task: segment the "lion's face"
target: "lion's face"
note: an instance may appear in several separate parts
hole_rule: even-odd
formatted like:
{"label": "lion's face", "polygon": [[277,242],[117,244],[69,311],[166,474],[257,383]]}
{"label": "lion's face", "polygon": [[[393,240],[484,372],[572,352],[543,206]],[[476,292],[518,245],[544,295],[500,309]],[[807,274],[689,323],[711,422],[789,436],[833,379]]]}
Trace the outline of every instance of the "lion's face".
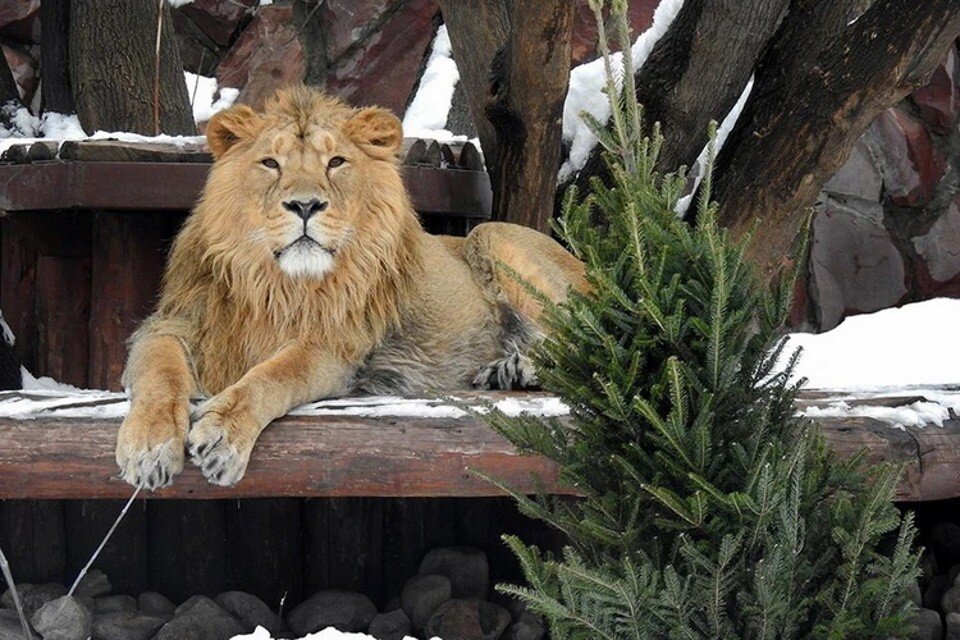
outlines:
{"label": "lion's face", "polygon": [[371,200],[371,186],[383,182],[384,171],[396,173],[396,153],[403,138],[398,118],[381,109],[373,108],[356,111],[312,91],[289,93],[285,102],[275,103],[261,114],[241,105],[216,115],[208,125],[208,141],[216,159],[210,183],[234,190],[231,195],[240,205],[234,220],[216,220],[220,232],[253,257],[274,261],[283,273],[294,278],[320,278],[337,268],[338,260],[355,242],[362,242],[388,221],[372,219],[365,204]]}

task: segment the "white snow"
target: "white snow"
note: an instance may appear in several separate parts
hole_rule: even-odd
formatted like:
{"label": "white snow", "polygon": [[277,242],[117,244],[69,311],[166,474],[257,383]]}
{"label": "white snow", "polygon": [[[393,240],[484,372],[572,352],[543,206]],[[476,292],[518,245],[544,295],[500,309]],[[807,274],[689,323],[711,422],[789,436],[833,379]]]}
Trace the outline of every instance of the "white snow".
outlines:
{"label": "white snow", "polygon": [[[752,90],[755,79],[752,75],[731,111],[727,114],[717,129],[716,137],[712,152],[715,159],[719,154],[726,140],[735,126]],[[705,174],[707,164],[711,151],[709,142],[703,149],[696,160],[695,177],[690,193],[680,198],[676,205],[675,210],[679,217],[684,218]]]}
{"label": "white snow", "polygon": [[171,7],[176,8],[184,6],[190,4],[194,2],[194,0],[166,0]]}
{"label": "white snow", "polygon": [[[376,640],[373,637],[362,633],[351,633],[341,632],[331,627],[317,633],[307,635],[299,640]],[[269,632],[264,628],[258,626],[256,630],[251,634],[234,636],[231,640],[273,640]],[[405,640],[415,640],[408,636]],[[438,637],[431,640],[440,640]]]}
{"label": "white snow", "polygon": [[960,340],[956,337],[960,324],[960,300],[939,298],[872,313],[848,317],[836,328],[823,334],[792,334],[789,338],[786,354],[799,347],[804,349],[794,375],[808,378],[808,387],[815,389],[853,389],[902,388],[908,385],[947,385],[960,384]]}
{"label": "white snow", "polygon": [[430,55],[416,92],[403,118],[403,130],[406,137],[433,139],[443,142],[458,140],[466,140],[466,136],[456,136],[445,128],[452,102],[454,91],[459,78],[459,72],[453,59],[450,41],[446,25],[440,25],[434,39]]}
{"label": "white snow", "polygon": [[[581,113],[588,112],[600,122],[606,122],[610,116],[610,107],[608,97],[603,91],[606,81],[603,58],[598,59],[575,67],[571,72],[569,88],[563,111],[563,138],[570,143],[570,154],[559,169],[558,178],[561,183],[571,178],[584,166],[597,139],[583,120]],[[661,0],[654,13],[651,27],[638,36],[631,48],[632,63],[635,71],[641,68],[657,42],[666,32],[683,6],[683,0]],[[622,51],[611,54],[611,64],[615,74],[622,76]],[[617,84],[621,87],[622,77],[618,77]]]}
{"label": "white snow", "polygon": [[194,74],[188,71],[184,71],[185,81],[190,98],[195,122],[199,124],[207,122],[217,112],[232,106],[239,94],[239,89],[228,87],[219,88],[216,78]]}
{"label": "white snow", "polygon": [[829,404],[825,407],[814,406],[806,408],[801,414],[809,418],[844,417],[864,417],[878,420],[899,428],[910,427],[923,427],[930,424],[942,427],[943,421],[950,418],[950,408],[936,402],[922,401],[917,401],[909,405],[893,407],[874,405],[860,405],[852,406],[842,399]]}

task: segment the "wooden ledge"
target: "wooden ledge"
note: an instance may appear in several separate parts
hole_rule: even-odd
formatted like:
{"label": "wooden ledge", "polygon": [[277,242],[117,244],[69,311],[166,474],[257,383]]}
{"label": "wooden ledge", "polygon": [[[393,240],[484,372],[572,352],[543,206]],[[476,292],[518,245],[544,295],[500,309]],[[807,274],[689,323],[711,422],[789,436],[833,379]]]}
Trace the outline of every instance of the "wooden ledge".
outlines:
{"label": "wooden ledge", "polygon": [[[359,407],[343,401],[307,406],[308,415],[291,415],[275,422],[261,436],[244,479],[234,488],[211,486],[189,462],[171,487],[145,497],[198,499],[268,497],[473,497],[502,495],[501,491],[470,469],[501,479],[527,493],[575,494],[558,482],[556,466],[541,457],[519,455],[511,445],[474,416],[450,417],[443,412],[391,417],[351,415]],[[30,419],[0,418],[0,498],[66,499],[126,498],[132,489],[117,478],[114,448],[119,418],[60,417],[56,414],[100,404],[108,415],[117,416],[123,396],[107,393],[76,404],[67,397],[45,406]],[[941,425],[899,428],[876,419],[860,417],[817,417],[832,449],[843,459],[864,450],[868,463],[891,462],[904,464],[904,474],[895,494],[898,501],[928,501],[960,497],[960,420],[953,414]],[[544,394],[490,393],[458,393],[471,403],[495,402],[506,399],[544,401]],[[905,407],[918,400],[917,396],[885,396],[850,402],[874,406]],[[799,407],[825,406],[830,399],[815,393],[802,396]],[[3,392],[2,401],[18,393],[25,400],[47,401],[45,396],[31,397],[29,392]],[[359,401],[360,413],[374,405]]]}

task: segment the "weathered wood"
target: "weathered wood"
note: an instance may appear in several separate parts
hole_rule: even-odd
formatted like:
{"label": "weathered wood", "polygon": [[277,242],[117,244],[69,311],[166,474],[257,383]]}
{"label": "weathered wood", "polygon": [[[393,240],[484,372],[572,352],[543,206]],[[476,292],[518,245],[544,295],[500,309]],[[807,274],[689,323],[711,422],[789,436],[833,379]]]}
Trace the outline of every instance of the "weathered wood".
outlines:
{"label": "weathered wood", "polygon": [[150,587],[179,603],[194,595],[205,595],[211,598],[226,589],[227,582],[227,547],[225,529],[225,505],[223,501],[205,501],[180,500],[154,502],[148,505],[149,557]]}
{"label": "weathered wood", "polygon": [[[132,505],[93,566],[106,574],[110,580],[115,593],[136,595],[149,589],[148,572],[148,547],[146,502],[140,501]],[[73,580],[97,548],[123,508],[125,500],[68,500],[63,502],[66,549],[66,580]]]}
{"label": "weathered wood", "polygon": [[300,501],[296,499],[277,498],[273,499],[225,500],[225,511],[227,588],[247,591],[259,597],[276,612],[283,598],[288,603],[301,601],[303,594],[303,564],[302,543],[303,533]]}
{"label": "weathered wood", "polygon": [[38,359],[37,347],[36,280],[37,252],[33,235],[29,226],[20,219],[13,217],[4,217],[0,223],[0,300],[3,316],[13,332],[16,339],[15,347],[21,364],[31,371],[35,371]]}
{"label": "weathered wood", "polygon": [[[179,53],[168,3],[151,0],[70,0],[69,57],[71,84],[80,122],[86,131],[129,131],[149,135],[162,133],[188,135],[196,133],[189,97],[183,78],[183,64]],[[157,48],[158,20],[160,29],[159,52]]]}
{"label": "weathered wood", "polygon": [[431,167],[440,167],[442,158],[442,155],[439,143],[434,140],[428,142],[424,153],[417,163],[421,165]]}
{"label": "weathered wood", "polygon": [[481,171],[484,169],[484,159],[477,147],[471,143],[468,142],[463,145],[458,159],[459,165],[462,169]]}
{"label": "weathered wood", "polygon": [[122,390],[121,378],[126,359],[126,341],[139,324],[153,309],[164,264],[166,248],[173,233],[169,216],[144,213],[97,213],[93,215],[92,286],[89,330],[90,334],[89,383],[93,388]]}
{"label": "weathered wood", "polygon": [[[570,490],[558,484],[554,465],[540,458],[519,455],[509,443],[473,417],[401,419],[335,416],[309,417],[284,417],[265,430],[255,449],[245,477],[236,488],[222,488],[209,484],[191,464],[171,487],[146,497],[205,499],[227,497],[489,496],[502,494],[497,488],[469,471],[474,468],[503,479],[525,491],[536,492],[538,476],[547,491],[565,493]],[[0,497],[119,498],[128,497],[132,489],[117,477],[114,450],[118,420],[83,419],[19,420],[0,419]]]}
{"label": "weathered wood", "polygon": [[412,165],[419,164],[426,152],[427,148],[427,143],[425,140],[416,138],[404,138],[403,145],[400,154],[403,164],[408,165]]}
{"label": "weathered wood", "polygon": [[451,545],[460,542],[456,537],[456,514],[455,505],[460,501],[452,499],[401,498],[386,501],[384,508],[382,585],[385,593],[389,596],[399,593],[407,579],[417,573],[424,554],[434,547]]}
{"label": "weathered wood", "polygon": [[212,156],[201,144],[143,143],[114,140],[88,140],[86,141],[66,141],[60,146],[59,157],[65,160],[111,162],[212,162]]}
{"label": "weathered wood", "polygon": [[65,581],[65,537],[62,502],[54,500],[5,500],[0,503],[0,544],[11,565],[11,569],[16,581],[34,583],[61,582]]}
{"label": "weathered wood", "polygon": [[[33,212],[57,209],[85,209],[119,211],[185,212],[193,208],[205,183],[210,165],[205,163],[92,162],[60,161],[47,163],[18,165],[0,165],[0,210],[10,212]],[[415,209],[422,214],[483,220],[490,217],[492,199],[488,174],[481,171],[448,170],[422,166],[402,166],[402,175]]]}
{"label": "weathered wood", "polygon": [[70,14],[70,0],[46,0],[41,3],[40,14],[42,40],[40,55],[41,68],[43,72],[43,84],[41,95],[43,111],[70,114],[76,111],[72,91],[68,58]]}
{"label": "weathered wood", "polygon": [[327,499],[328,587],[334,588],[361,591],[377,601],[395,594],[386,594],[380,579],[380,572],[383,565],[382,552],[383,524],[383,501],[375,498],[350,498],[346,499]]}
{"label": "weathered wood", "polygon": [[[90,312],[91,278],[90,258],[88,253],[83,256],[39,256],[37,262],[36,304],[37,322],[37,368],[32,372],[36,375],[49,376],[61,382],[81,387],[88,386],[87,364],[89,344],[88,324]],[[85,247],[89,252],[90,225],[87,217],[78,221],[76,239],[78,247]]]}
{"label": "weathered wood", "polygon": [[954,0],[876,0],[852,23],[849,15],[860,0],[826,3],[815,0],[796,0],[758,65],[754,87],[735,128],[724,145],[717,162],[713,194],[720,205],[719,220],[741,236],[762,225],[763,233],[754,234],[747,256],[770,273],[789,256],[806,212],[815,202],[825,181],[843,164],[857,140],[882,110],[890,107],[926,81],[960,32],[960,5]]}

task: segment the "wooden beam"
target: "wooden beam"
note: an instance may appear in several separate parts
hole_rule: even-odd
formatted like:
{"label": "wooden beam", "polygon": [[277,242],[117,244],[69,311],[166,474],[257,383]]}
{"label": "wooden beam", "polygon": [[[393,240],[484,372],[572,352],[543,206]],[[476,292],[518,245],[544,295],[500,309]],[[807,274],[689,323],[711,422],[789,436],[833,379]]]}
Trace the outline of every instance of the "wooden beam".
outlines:
{"label": "wooden beam", "polygon": [[[202,499],[266,497],[463,497],[503,495],[498,489],[469,470],[475,469],[501,479],[527,492],[536,493],[539,479],[546,492],[564,494],[571,492],[558,484],[555,466],[544,459],[519,455],[512,446],[475,418],[366,418],[338,417],[285,417],[265,430],[255,449],[246,476],[234,489],[210,485],[190,463],[171,487],[145,497]],[[0,424],[0,499],[23,498],[58,499],[125,498],[133,489],[118,478],[114,450],[119,420],[71,419],[23,420],[1,419]]]}

